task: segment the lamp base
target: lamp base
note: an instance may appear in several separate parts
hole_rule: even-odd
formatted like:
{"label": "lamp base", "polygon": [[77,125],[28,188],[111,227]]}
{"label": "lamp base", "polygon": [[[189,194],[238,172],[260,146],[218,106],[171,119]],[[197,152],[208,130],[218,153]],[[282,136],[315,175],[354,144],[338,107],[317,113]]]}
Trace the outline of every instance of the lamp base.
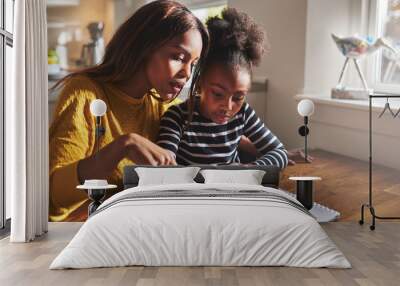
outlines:
{"label": "lamp base", "polygon": [[289,177],[289,181],[290,180],[296,181],[296,199],[308,210],[309,210],[313,207],[314,203],[313,196],[314,190],[313,186],[313,182],[321,179],[320,177],[316,177],[306,176],[304,177]]}
{"label": "lamp base", "polygon": [[349,99],[362,100],[366,100],[369,98],[369,94],[373,92],[372,88],[369,90],[353,88],[336,87],[331,89],[331,98],[338,99]]}
{"label": "lamp base", "polygon": [[105,196],[106,192],[106,189],[89,189],[87,190],[88,196],[92,201],[89,205],[88,208],[88,216],[91,216],[92,212],[93,214],[101,204],[101,202]]}

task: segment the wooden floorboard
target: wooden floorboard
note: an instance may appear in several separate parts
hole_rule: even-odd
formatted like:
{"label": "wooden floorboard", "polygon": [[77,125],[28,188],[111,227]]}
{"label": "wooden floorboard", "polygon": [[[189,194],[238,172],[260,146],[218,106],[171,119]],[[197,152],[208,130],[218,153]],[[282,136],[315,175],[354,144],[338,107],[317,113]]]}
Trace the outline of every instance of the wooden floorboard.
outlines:
{"label": "wooden floorboard", "polygon": [[[336,210],[341,213],[340,221],[358,221],[360,217],[360,206],[368,201],[368,163],[363,161],[321,150],[315,150],[310,153],[315,159],[312,164],[301,163],[294,166],[290,166],[285,169],[281,177],[281,188],[294,192],[295,187],[293,182],[287,179],[291,176],[320,176],[323,180],[315,183],[315,200],[320,203]],[[400,216],[400,180],[399,171],[381,166],[373,165],[373,202],[377,213],[382,216]]]}
{"label": "wooden floorboard", "polygon": [[8,238],[0,240],[0,286],[33,285],[69,286],[74,285],[123,285],[150,286],[207,285],[237,285],[241,286],[286,285],[382,285],[386,286],[399,285],[398,278],[400,271],[400,223],[394,222],[381,222],[375,231],[370,231],[367,226],[361,226],[353,222],[334,222],[321,225],[330,237],[342,251],[352,264],[353,269],[316,269],[281,267],[133,267],[106,268],[78,270],[48,270],[49,265],[56,256],[67,244],[83,223],[50,223],[49,233],[31,243],[9,243]]}

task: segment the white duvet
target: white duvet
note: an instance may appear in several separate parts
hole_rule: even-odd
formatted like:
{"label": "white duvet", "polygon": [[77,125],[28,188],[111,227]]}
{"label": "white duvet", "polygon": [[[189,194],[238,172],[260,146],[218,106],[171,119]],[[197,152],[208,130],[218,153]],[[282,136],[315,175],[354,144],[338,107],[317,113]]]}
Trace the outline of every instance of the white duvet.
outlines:
{"label": "white duvet", "polygon": [[[106,200],[99,208],[96,214],[89,218],[72,240],[51,264],[50,269],[108,267],[135,265],[158,266],[279,266],[349,268],[350,264],[341,252],[330,239],[313,217],[300,207],[295,199],[276,189],[251,185],[215,184],[178,184],[174,185],[136,187],[123,191]],[[176,190],[175,195],[169,197],[164,194]],[[198,193],[202,196],[191,196],[190,193]],[[227,196],[218,196],[224,192]]]}

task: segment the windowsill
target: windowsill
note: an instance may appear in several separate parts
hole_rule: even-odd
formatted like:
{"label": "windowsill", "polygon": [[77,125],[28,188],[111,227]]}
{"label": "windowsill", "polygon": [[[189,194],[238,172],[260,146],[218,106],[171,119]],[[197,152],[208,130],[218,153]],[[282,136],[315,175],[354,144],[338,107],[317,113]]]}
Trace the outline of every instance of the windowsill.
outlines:
{"label": "windowsill", "polygon": [[[356,100],[338,99],[334,99],[327,96],[320,95],[314,94],[299,94],[295,96],[295,100],[299,101],[303,99],[311,99],[314,103],[318,104],[334,106],[339,108],[360,110],[365,111],[369,110],[369,99],[363,100]],[[381,113],[387,100],[383,98],[376,98],[372,100],[372,111]],[[395,112],[400,109],[400,98],[393,99],[389,99],[390,106]]]}

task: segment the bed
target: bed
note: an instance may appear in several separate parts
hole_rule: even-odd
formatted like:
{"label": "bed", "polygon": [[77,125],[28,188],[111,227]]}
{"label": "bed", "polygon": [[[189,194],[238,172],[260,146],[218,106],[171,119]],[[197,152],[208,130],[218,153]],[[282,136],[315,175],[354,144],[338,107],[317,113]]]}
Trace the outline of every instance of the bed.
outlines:
{"label": "bed", "polygon": [[[343,254],[330,239],[314,218],[297,200],[278,189],[279,181],[279,170],[270,166],[255,166],[251,168],[264,171],[260,185],[229,183],[204,183],[201,173],[197,175],[192,183],[142,185],[138,185],[139,179],[137,172],[141,166],[128,166],[124,173],[124,185],[126,189],[106,200],[86,222],[72,240],[50,265],[50,269],[112,267],[138,265],[151,266],[273,266],[351,268],[350,264]],[[210,169],[239,170],[244,167],[234,166],[200,166],[201,170]]]}

